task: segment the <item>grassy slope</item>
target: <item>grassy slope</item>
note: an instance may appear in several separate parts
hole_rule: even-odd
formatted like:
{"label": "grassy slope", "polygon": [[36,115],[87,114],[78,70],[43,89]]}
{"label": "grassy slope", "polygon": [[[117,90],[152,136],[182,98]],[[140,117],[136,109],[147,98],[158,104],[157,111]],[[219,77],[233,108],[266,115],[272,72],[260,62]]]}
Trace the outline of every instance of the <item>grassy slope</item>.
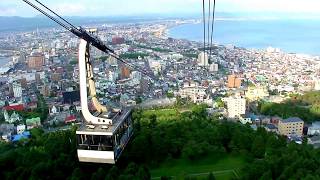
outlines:
{"label": "grassy slope", "polygon": [[213,173],[217,179],[230,179],[233,177],[235,177],[234,170],[239,170],[244,164],[242,157],[226,156],[217,160],[217,156],[209,156],[194,162],[192,162],[186,159],[170,160],[161,164],[158,168],[152,169],[151,170],[152,179],[153,178],[164,176],[173,176],[177,178],[181,177],[185,175],[189,175],[196,176],[200,178],[203,177],[207,177],[206,173],[213,172]]}
{"label": "grassy slope", "polygon": [[161,109],[159,110],[147,110],[143,112],[143,117],[148,117],[152,115],[153,114],[155,114],[156,115],[158,120],[161,121],[166,121],[171,120],[176,118],[179,113],[177,110],[173,109]]}
{"label": "grassy slope", "polygon": [[[188,160],[183,158],[179,159],[171,159],[164,162],[158,167],[151,170],[151,175],[153,179],[160,179],[161,176],[171,176],[176,177],[173,179],[184,179],[183,176],[193,176],[198,178],[196,179],[206,179],[209,172],[213,172],[213,173],[217,179],[225,180],[228,179],[235,178],[235,172],[244,166],[244,161],[242,157],[238,157],[227,155],[222,157],[218,157],[215,155],[209,155],[203,158],[193,161]],[[143,112],[143,117],[149,117],[153,114],[155,114],[160,122],[163,121],[168,121],[175,119],[180,112],[175,109],[161,109],[159,110],[148,110]]]}

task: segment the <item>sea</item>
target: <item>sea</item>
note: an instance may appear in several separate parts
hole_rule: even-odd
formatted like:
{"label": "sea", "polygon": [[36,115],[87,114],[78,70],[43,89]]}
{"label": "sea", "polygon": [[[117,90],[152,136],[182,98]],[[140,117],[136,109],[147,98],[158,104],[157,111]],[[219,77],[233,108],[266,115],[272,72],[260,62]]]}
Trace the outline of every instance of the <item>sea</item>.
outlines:
{"label": "sea", "polygon": [[[289,53],[305,54],[318,56],[320,53],[320,20],[258,20],[230,19],[228,20],[215,20],[213,41],[218,44],[225,45],[236,45],[234,46],[255,49],[265,49],[269,47],[279,48],[283,51]],[[203,26],[202,22],[197,24],[185,24],[173,27],[168,32],[168,36],[174,38],[191,40],[192,41],[199,41],[203,42]]]}
{"label": "sea", "polygon": [[0,57],[0,68],[4,67],[6,65],[10,62],[10,58],[6,57]]}

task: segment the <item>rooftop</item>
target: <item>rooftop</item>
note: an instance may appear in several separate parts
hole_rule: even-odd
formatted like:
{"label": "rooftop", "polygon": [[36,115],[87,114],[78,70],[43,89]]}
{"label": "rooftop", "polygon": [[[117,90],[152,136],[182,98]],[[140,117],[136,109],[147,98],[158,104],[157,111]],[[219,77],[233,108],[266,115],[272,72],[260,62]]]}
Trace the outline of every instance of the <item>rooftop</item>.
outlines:
{"label": "rooftop", "polygon": [[14,142],[16,142],[22,139],[29,138],[30,138],[31,135],[29,131],[26,131],[21,134],[15,135],[13,136],[11,141]]}
{"label": "rooftop", "polygon": [[281,120],[279,120],[283,123],[288,123],[301,122],[305,122],[298,117],[292,117],[287,119]]}
{"label": "rooftop", "polygon": [[273,124],[267,124],[266,127],[267,128],[271,130],[277,129],[277,127]]}
{"label": "rooftop", "polygon": [[77,131],[77,134],[85,134],[104,135],[112,135],[125,120],[131,113],[131,108],[124,108],[121,113],[117,116],[114,117],[112,125],[101,124],[91,124],[83,123]]}

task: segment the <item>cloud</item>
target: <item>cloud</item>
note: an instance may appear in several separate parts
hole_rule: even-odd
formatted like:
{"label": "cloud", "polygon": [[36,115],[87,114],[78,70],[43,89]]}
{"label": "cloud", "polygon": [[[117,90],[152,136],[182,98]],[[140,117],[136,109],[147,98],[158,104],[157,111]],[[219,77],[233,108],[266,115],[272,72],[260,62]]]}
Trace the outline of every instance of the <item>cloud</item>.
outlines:
{"label": "cloud", "polygon": [[233,12],[240,12],[273,12],[294,13],[319,13],[320,11],[320,1],[318,0],[303,0],[305,1],[297,0],[224,0],[219,2],[217,2],[218,6],[218,8],[220,7],[222,11]]}
{"label": "cloud", "polygon": [[[129,15],[144,14],[169,14],[196,13],[201,14],[202,10],[202,0],[41,0],[44,3],[57,12],[62,15],[91,16]],[[216,0],[217,5],[216,10],[218,12],[228,12],[235,13],[239,12],[252,13],[258,12],[261,13],[270,12],[285,13],[289,15],[292,13],[315,14],[320,15],[320,0],[244,0]],[[0,0],[0,15],[11,15],[30,16],[38,14],[36,11],[31,8],[26,8],[27,5],[21,0]],[[208,0],[206,0],[207,4]]]}
{"label": "cloud", "polygon": [[76,15],[85,13],[86,9],[86,8],[84,4],[74,3],[60,3],[58,4],[53,6],[52,9],[53,10],[60,14],[65,15]]}
{"label": "cloud", "polygon": [[16,15],[17,12],[15,8],[12,8],[0,7],[0,16],[12,16]]}

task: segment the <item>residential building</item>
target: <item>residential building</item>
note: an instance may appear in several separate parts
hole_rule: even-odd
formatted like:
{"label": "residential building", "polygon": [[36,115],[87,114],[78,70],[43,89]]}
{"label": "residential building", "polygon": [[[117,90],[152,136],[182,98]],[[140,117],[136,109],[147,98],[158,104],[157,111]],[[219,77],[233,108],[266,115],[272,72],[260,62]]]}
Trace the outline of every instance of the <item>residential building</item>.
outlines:
{"label": "residential building", "polygon": [[125,42],[125,39],[121,37],[113,37],[112,39],[112,43],[113,45],[122,44]]}
{"label": "residential building", "polygon": [[29,56],[27,56],[27,63],[29,68],[32,69],[38,69],[42,67],[45,63],[45,56],[43,54],[37,53]]}
{"label": "residential building", "polygon": [[121,69],[121,79],[125,79],[130,78],[130,69],[128,67],[124,66],[122,66]]}
{"label": "residential building", "polygon": [[132,79],[141,80],[142,76],[140,72],[138,71],[134,71],[130,73],[132,74],[130,76]]}
{"label": "residential building", "polygon": [[[26,78],[22,78],[19,80],[22,88],[27,88],[27,82]],[[37,83],[39,84],[38,81]]]}
{"label": "residential building", "polygon": [[112,71],[108,71],[108,80],[112,82],[115,82],[118,77],[117,73],[116,73]]}
{"label": "residential building", "polygon": [[272,132],[278,133],[278,128],[273,124],[267,124],[263,127],[267,130],[265,131]]}
{"label": "residential building", "polygon": [[222,102],[223,100],[226,104],[227,108],[227,117],[230,118],[240,118],[240,116],[245,114],[246,112],[246,99],[240,96],[233,96],[226,98],[222,98]]}
{"label": "residential building", "polygon": [[5,121],[11,124],[22,120],[21,116],[17,113],[15,112],[13,112],[9,118],[10,119],[8,119]]}
{"label": "residential building", "polygon": [[207,53],[201,52],[198,56],[198,65],[200,66],[207,67],[209,64],[208,58],[208,54]]}
{"label": "residential building", "polygon": [[55,82],[59,82],[62,78],[62,74],[60,73],[53,73],[51,76],[51,80]]}
{"label": "residential building", "polygon": [[40,117],[35,117],[37,118],[26,119],[26,123],[27,127],[28,130],[39,126],[41,125],[41,122]]}
{"label": "residential building", "polygon": [[279,132],[281,135],[290,136],[302,136],[303,134],[304,121],[297,117],[292,117],[287,119],[281,120],[279,121],[278,128]]}
{"label": "residential building", "polygon": [[16,130],[17,134],[21,134],[26,130],[26,126],[23,124],[18,125],[16,126]]}
{"label": "residential building", "polygon": [[58,108],[55,106],[51,107],[53,108],[49,108],[49,111],[50,115],[53,115],[58,113]]}
{"label": "residential building", "polygon": [[211,101],[210,100],[209,95],[207,95],[205,87],[199,85],[198,83],[194,82],[185,82],[183,86],[179,91],[178,94],[183,98],[190,98],[190,100],[194,103],[205,103],[209,104],[213,102]]}
{"label": "residential building", "polygon": [[229,75],[228,78],[228,88],[239,88],[241,85],[242,81],[243,80],[235,75]]}
{"label": "residential building", "polygon": [[314,83],[314,90],[319,91],[320,89],[320,80],[315,80]]}
{"label": "residential building", "polygon": [[250,117],[243,117],[241,115],[239,119],[242,124],[252,124],[252,121]]}
{"label": "residential building", "polygon": [[249,86],[247,89],[246,93],[245,91],[245,96],[248,100],[252,101],[261,99],[265,97],[268,97],[269,95],[269,93],[266,87],[260,86]]}
{"label": "residential building", "polygon": [[8,113],[6,109],[4,109],[3,114],[4,118],[6,122],[9,121],[9,117],[10,118]]}
{"label": "residential building", "polygon": [[40,93],[44,96],[46,97],[50,95],[50,90],[48,85],[46,84],[44,84],[41,89]]}
{"label": "residential building", "polygon": [[162,67],[161,61],[155,60],[151,60],[151,59],[147,62],[149,62],[149,65],[150,67],[153,71],[156,76],[160,71],[161,73]]}
{"label": "residential building", "polygon": [[218,72],[219,68],[219,65],[215,63],[211,64],[210,63],[209,70],[211,72]]}
{"label": "residential building", "polygon": [[8,105],[10,106],[5,106],[4,109],[8,111],[13,111],[11,110],[18,111],[23,111],[24,109],[24,105],[19,103],[15,103],[13,104]]}
{"label": "residential building", "polygon": [[315,148],[320,148],[320,136],[313,136],[309,138],[308,139],[308,144],[314,145],[312,146]]}
{"label": "residential building", "polygon": [[75,120],[77,120],[75,115],[71,115],[66,117],[64,122],[67,124],[68,123],[73,123],[77,121]]}
{"label": "residential building", "polygon": [[17,82],[13,82],[12,85],[13,93],[15,98],[21,98],[22,96],[22,90],[21,83]]}
{"label": "residential building", "polygon": [[14,124],[0,124],[0,131],[1,139],[8,142],[9,141],[10,141],[12,135],[14,134],[15,130]]}
{"label": "residential building", "polygon": [[308,128],[308,133],[306,134],[311,135],[320,135],[320,122],[319,121],[317,122],[313,122],[311,126],[309,127]]}
{"label": "residential building", "polygon": [[14,135],[11,137],[11,141],[13,142],[17,142],[23,139],[27,139],[31,138],[31,133],[29,131],[25,131],[20,134]]}

